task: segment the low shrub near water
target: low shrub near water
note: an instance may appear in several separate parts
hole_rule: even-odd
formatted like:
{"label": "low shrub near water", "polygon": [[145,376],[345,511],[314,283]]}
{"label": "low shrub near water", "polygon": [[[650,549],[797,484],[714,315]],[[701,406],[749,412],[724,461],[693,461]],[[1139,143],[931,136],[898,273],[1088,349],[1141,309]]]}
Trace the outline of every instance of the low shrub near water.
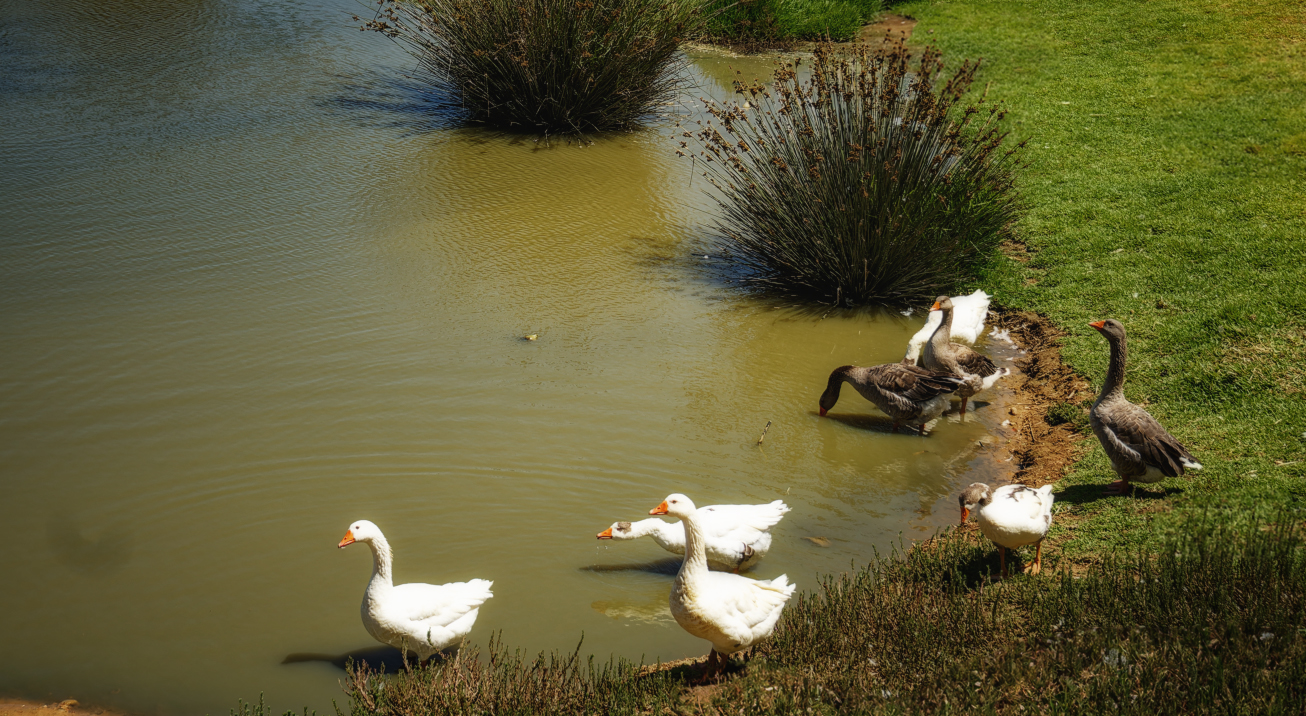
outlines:
{"label": "low shrub near water", "polygon": [[1079,576],[1047,574],[994,584],[987,580],[998,564],[992,545],[954,533],[912,550],[906,557],[878,560],[854,574],[826,579],[816,594],[802,594],[789,605],[773,640],[758,649],[745,669],[711,691],[692,693],[685,686],[689,670],[645,672],[621,661],[598,668],[574,655],[521,659],[492,644],[485,663],[471,650],[444,664],[387,677],[352,666],[346,686],[351,700],[350,716],[424,716],[438,714],[542,713],[559,714],[646,713],[765,714],[824,713],[1131,713],[1298,713],[1306,699],[1306,556],[1299,528],[1286,518],[1271,526],[1237,532],[1204,523],[1193,525],[1158,553],[1108,559]]}
{"label": "low shrub near water", "polygon": [[707,28],[708,35],[718,41],[747,48],[759,45],[784,44],[799,40],[828,39],[838,41],[850,40],[856,37],[865,23],[875,18],[882,11],[881,0],[711,0],[707,6],[708,21]]}
{"label": "low shrub near water", "polygon": [[492,639],[483,662],[476,649],[464,649],[455,656],[431,668],[409,669],[390,678],[363,665],[349,665],[345,687],[351,703],[350,716],[411,716],[483,714],[606,714],[661,713],[678,705],[683,683],[668,670],[646,674],[640,667],[621,660],[598,665],[579,656],[579,648],[570,655],[548,654],[525,660],[520,652],[510,653]]}
{"label": "low shrub near water", "polygon": [[1019,206],[1013,178],[1023,143],[1004,149],[1003,112],[982,102],[957,111],[956,107],[972,84],[979,64],[967,62],[945,80],[939,51],[926,47],[914,68],[903,44],[855,45],[849,55],[838,55],[829,43],[818,44],[807,80],[793,63],[777,69],[772,86],[735,81],[743,102],[707,103],[714,120],[682,136],[696,142],[700,150],[690,152],[710,180],[722,214],[714,227],[727,254],[746,269],[745,282],[822,301],[850,305],[917,300],[947,292],[995,254],[998,244],[1010,234]]}
{"label": "low shrub near water", "polygon": [[380,0],[378,15],[363,25],[398,42],[417,59],[420,75],[449,94],[449,103],[465,111],[471,120],[502,129],[565,134],[632,129],[674,96],[682,81],[683,56],[676,51],[682,41],[701,34],[704,21],[700,0]]}

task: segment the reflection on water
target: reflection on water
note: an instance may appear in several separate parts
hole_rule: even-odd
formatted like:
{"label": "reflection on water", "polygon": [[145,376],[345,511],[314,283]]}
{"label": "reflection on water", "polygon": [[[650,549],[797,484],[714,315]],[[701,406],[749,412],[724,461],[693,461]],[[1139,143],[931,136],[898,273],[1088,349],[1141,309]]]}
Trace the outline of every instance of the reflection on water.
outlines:
{"label": "reflection on water", "polygon": [[[755,576],[787,575],[803,590],[898,541],[955,521],[955,489],[985,457],[975,443],[1001,421],[998,401],[961,421],[942,420],[930,436],[889,432],[870,404],[849,393],[829,419],[816,417],[816,402],[834,366],[898,361],[921,317],[789,307],[732,290],[693,230],[711,209],[661,129],[569,145],[444,126],[445,118],[422,115],[423,92],[402,80],[406,57],[390,44],[352,29],[350,0],[300,0],[272,5],[241,0],[71,0],[54,15],[14,2],[0,8],[0,92],[22,100],[0,102],[0,366],[0,447],[10,548],[0,554],[1,690],[161,714],[221,713],[262,691],[275,709],[330,711],[344,658],[390,660],[358,620],[371,557],[335,548],[344,527],[362,517],[378,523],[393,544],[397,582],[493,579],[495,595],[482,609],[470,641],[484,646],[492,633],[529,652],[570,648],[584,633],[586,653],[666,661],[705,652],[665,616],[675,561],[653,543],[603,544],[593,534],[616,520],[640,519],[670,492],[685,492],[701,504],[785,501],[791,506]],[[772,60],[704,57],[682,105],[723,90],[728,65],[766,77]]]}
{"label": "reflection on water", "polygon": [[74,570],[87,575],[98,576],[120,570],[131,558],[134,547],[134,541],[128,528],[124,525],[102,528],[94,538],[88,537],[77,521],[61,515],[51,515],[47,524],[47,535],[51,550],[59,561]]}

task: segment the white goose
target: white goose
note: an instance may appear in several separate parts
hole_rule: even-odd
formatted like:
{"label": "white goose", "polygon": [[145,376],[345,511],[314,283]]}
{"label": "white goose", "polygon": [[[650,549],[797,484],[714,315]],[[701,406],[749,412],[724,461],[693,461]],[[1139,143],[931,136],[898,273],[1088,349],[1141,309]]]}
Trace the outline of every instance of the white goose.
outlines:
{"label": "white goose", "polygon": [[771,634],[784,606],[796,588],[782,575],[770,581],[754,580],[734,574],[708,571],[701,516],[691,500],[683,494],[672,494],[651,511],[651,515],[668,515],[680,518],[685,526],[686,554],[670,593],[670,610],[679,625],[692,635],[709,641],[712,645],[707,664],[710,675],[721,671],[728,656],[764,639]]}
{"label": "white goose", "polygon": [[[699,508],[699,513],[704,539],[706,558],[710,568],[737,573],[752,566],[769,551],[772,539],[769,529],[779,522],[790,509],[782,500],[776,500],[770,503],[753,505],[716,505]],[[685,531],[683,523],[670,523],[654,518],[633,522],[617,522],[597,535],[597,539],[631,540],[649,536],[665,550],[680,555],[685,555]]]}
{"label": "white goose", "polygon": [[[990,303],[990,296],[980,289],[973,293],[963,296],[952,297],[953,313],[952,339],[971,344],[975,343],[983,331]],[[909,364],[918,364],[922,349],[941,323],[943,312],[938,309],[931,309],[924,327],[917,332],[910,340],[904,361]]]}
{"label": "white goose", "polygon": [[999,547],[1002,577],[1006,577],[1005,550],[1036,543],[1036,558],[1029,573],[1036,575],[1041,571],[1041,543],[1048,533],[1052,518],[1051,511],[1054,499],[1051,484],[1035,489],[1019,484],[1005,485],[993,490],[984,483],[972,483],[958,498],[961,511],[961,524],[965,524],[970,512],[974,509],[981,532]]}
{"label": "white goose", "polygon": [[411,652],[423,660],[458,642],[469,633],[478,615],[478,608],[492,596],[492,582],[482,579],[439,585],[415,583],[394,585],[392,581],[392,554],[387,540],[375,524],[365,519],[353,523],[337,546],[343,548],[356,542],[366,543],[373,553],[373,573],[361,605],[362,621],[369,634],[382,643]]}

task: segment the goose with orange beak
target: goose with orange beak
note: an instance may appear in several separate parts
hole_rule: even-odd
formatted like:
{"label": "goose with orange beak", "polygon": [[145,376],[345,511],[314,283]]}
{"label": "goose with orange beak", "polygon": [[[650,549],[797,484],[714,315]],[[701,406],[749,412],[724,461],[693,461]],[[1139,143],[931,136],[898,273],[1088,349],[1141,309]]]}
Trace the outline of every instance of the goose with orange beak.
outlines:
{"label": "goose with orange beak", "polygon": [[824,417],[839,399],[842,385],[847,382],[861,395],[894,420],[892,431],[896,432],[902,423],[917,426],[923,436],[927,424],[941,415],[950,405],[948,395],[960,387],[963,381],[948,374],[902,363],[895,363],[866,367],[848,365],[835,369],[828,378],[827,387],[819,399],[819,415]]}
{"label": "goose with orange beak", "polygon": [[[771,530],[790,509],[781,499],[770,503],[751,505],[715,505],[699,508],[707,560],[710,569],[738,572],[752,567],[768,552],[772,542]],[[685,555],[685,531],[682,523],[669,523],[655,517],[634,522],[617,522],[596,536],[601,540],[632,540],[647,536],[664,549],[678,555]]]}
{"label": "goose with orange beak", "polygon": [[1090,412],[1090,423],[1120,480],[1107,487],[1107,494],[1118,495],[1130,492],[1131,482],[1154,483],[1169,477],[1183,476],[1186,470],[1199,470],[1203,467],[1186,448],[1143,408],[1127,400],[1123,393],[1127,356],[1125,328],[1113,318],[1088,324],[1106,338],[1110,347],[1110,361],[1102,389]]}
{"label": "goose with orange beak", "polygon": [[796,586],[788,583],[785,574],[771,580],[754,580],[739,575],[708,570],[700,515],[693,502],[683,494],[672,494],[651,511],[650,515],[667,515],[679,518],[684,525],[686,540],[685,558],[673,584],[670,596],[670,610],[677,623],[688,633],[711,643],[706,676],[714,676],[722,671],[729,656],[769,637]]}
{"label": "goose with orange beak", "polygon": [[999,547],[1001,575],[1006,578],[1008,574],[1005,558],[1006,551],[1031,544],[1036,544],[1036,557],[1029,573],[1036,575],[1041,571],[1041,543],[1051,527],[1053,498],[1051,485],[1035,489],[1018,484],[1001,486],[993,490],[984,483],[972,483],[959,496],[958,500],[961,511],[961,525],[965,524],[972,511],[982,533]]}
{"label": "goose with orange beak", "polygon": [[[982,290],[976,290],[973,294],[951,297],[953,308],[953,320],[950,332],[951,339],[973,345],[977,342],[984,329],[990,303],[990,296]],[[918,362],[925,343],[932,337],[942,321],[943,316],[941,308],[936,308],[932,306],[928,314],[926,324],[910,339],[903,363],[914,366]]]}
{"label": "goose with orange beak", "polygon": [[961,402],[960,416],[964,421],[968,400],[974,395],[991,387],[999,379],[1009,374],[1010,370],[1006,368],[999,369],[992,360],[966,346],[953,342],[951,337],[954,309],[952,301],[948,296],[939,296],[931,310],[939,310],[943,313],[940,325],[923,348],[920,361],[922,367],[954,376],[962,381],[962,385],[955,391]]}
{"label": "goose with orange beak", "polygon": [[367,544],[373,554],[373,571],[361,607],[362,620],[368,633],[378,641],[412,653],[421,660],[458,643],[469,633],[478,615],[479,607],[492,596],[492,582],[481,579],[438,585],[415,583],[394,585],[392,579],[392,553],[389,543],[376,525],[365,519],[353,523],[338,544],[341,549],[356,543]]}

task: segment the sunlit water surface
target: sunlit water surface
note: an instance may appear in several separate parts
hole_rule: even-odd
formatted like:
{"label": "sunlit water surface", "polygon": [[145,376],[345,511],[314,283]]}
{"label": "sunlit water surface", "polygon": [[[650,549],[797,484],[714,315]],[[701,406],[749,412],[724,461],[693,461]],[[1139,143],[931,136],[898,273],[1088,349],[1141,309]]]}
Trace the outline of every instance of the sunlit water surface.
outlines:
{"label": "sunlit water surface", "polygon": [[[65,698],[152,714],[221,713],[263,691],[274,708],[331,710],[341,672],[325,660],[281,664],[288,654],[340,655],[373,645],[357,616],[371,561],[366,548],[335,549],[352,519],[375,520],[394,544],[399,581],[494,580],[495,588],[470,639],[483,646],[496,630],[510,647],[572,650],[653,661],[703,654],[707,648],[672,622],[665,602],[675,566],[653,543],[598,543],[593,536],[615,520],[638,519],[673,490],[707,504],[784,500],[793,507],[755,576],[787,575],[802,588],[955,518],[955,487],[980,460],[974,445],[996,418],[942,424],[932,437],[887,433],[885,419],[849,390],[830,420],[814,413],[832,367],[896,361],[923,316],[809,313],[742,295],[711,275],[713,257],[698,247],[708,203],[666,129],[583,144],[553,144],[445,127],[402,76],[409,62],[390,44],[354,29],[348,0],[261,3],[248,0],[71,0],[55,5],[0,3],[0,472],[5,548],[0,555],[0,693]],[[771,61],[700,57],[683,104],[726,92],[732,66],[765,76]]]}

